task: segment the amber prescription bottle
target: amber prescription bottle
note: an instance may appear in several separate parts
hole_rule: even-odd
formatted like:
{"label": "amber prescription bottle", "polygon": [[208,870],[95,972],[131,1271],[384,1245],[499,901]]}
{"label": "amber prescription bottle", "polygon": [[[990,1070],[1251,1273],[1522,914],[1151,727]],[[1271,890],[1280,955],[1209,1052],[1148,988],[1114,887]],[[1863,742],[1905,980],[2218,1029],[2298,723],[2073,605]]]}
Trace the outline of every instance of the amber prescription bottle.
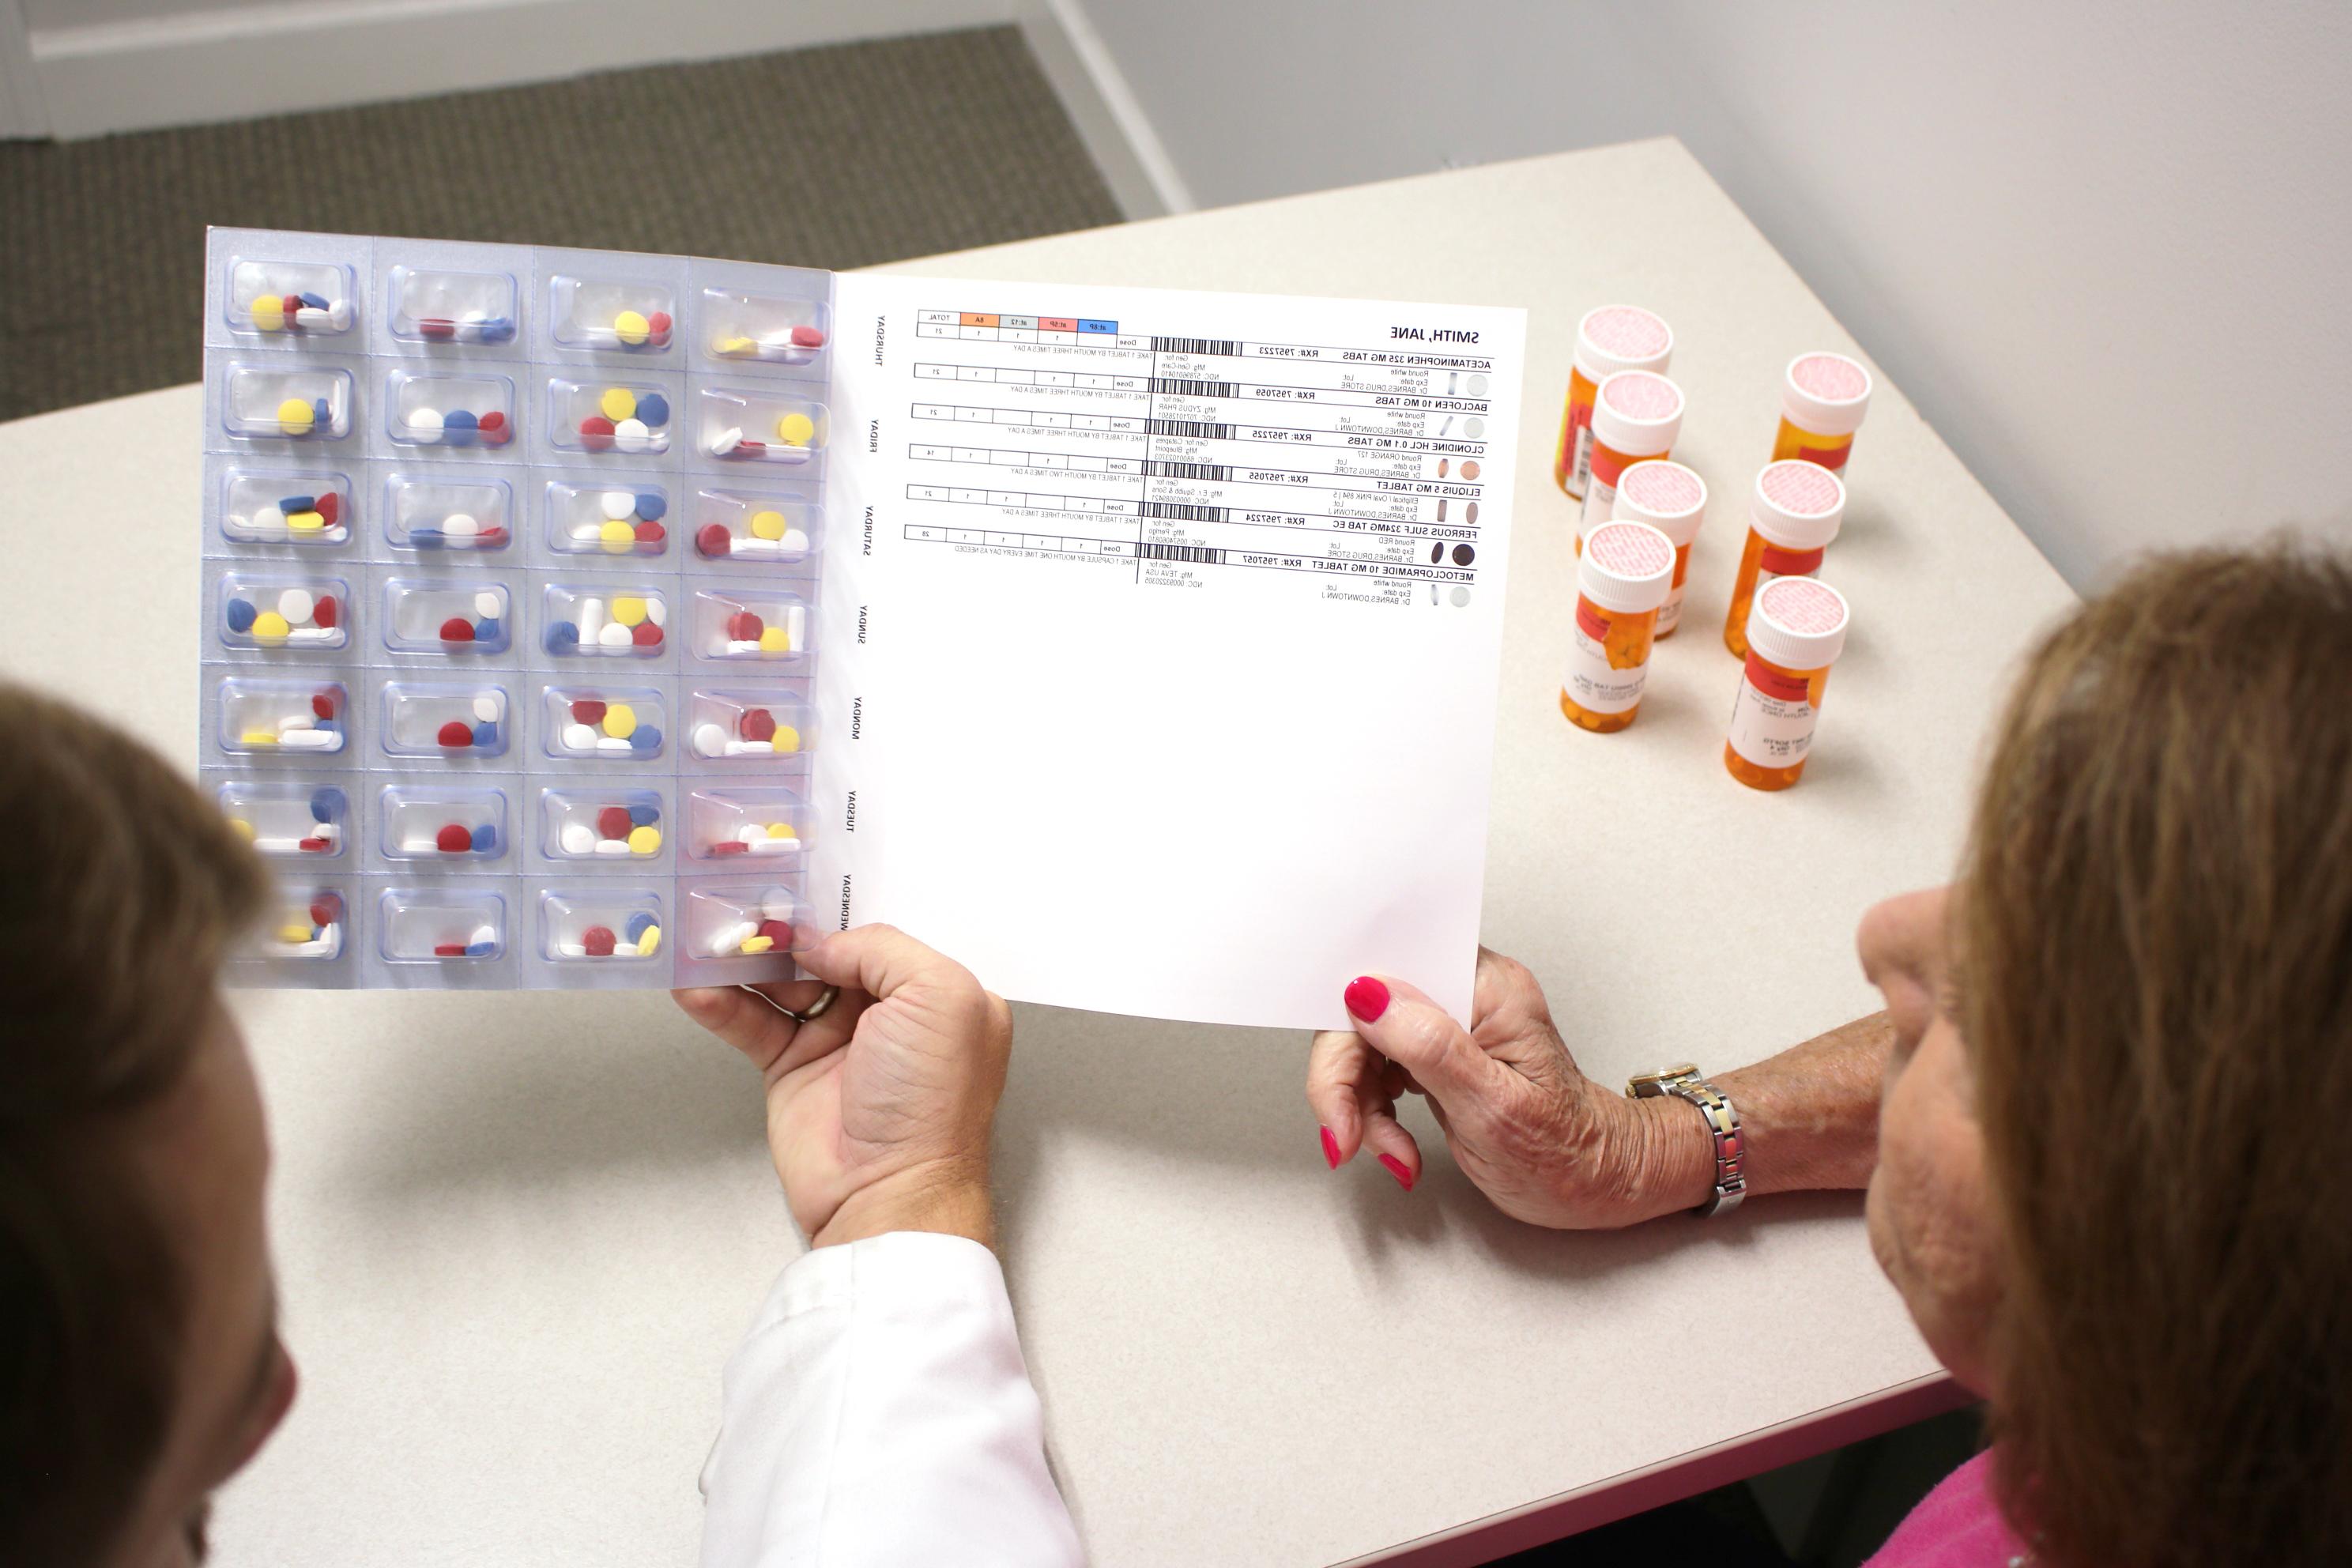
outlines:
{"label": "amber prescription bottle", "polygon": [[1613,510],[1614,520],[1644,522],[1661,531],[1676,548],[1676,561],[1669,594],[1658,615],[1655,636],[1661,639],[1673,634],[1681,616],[1690,551],[1702,523],[1707,494],[1704,480],[1691,468],[1671,460],[1654,459],[1633,464],[1620,478]]}
{"label": "amber prescription bottle", "polygon": [[1583,535],[1612,517],[1617,483],[1626,468],[1643,459],[1666,458],[1678,436],[1685,397],[1675,382],[1653,371],[1619,372],[1603,380],[1596,395],[1590,469],[1578,531],[1578,547],[1580,552]]}
{"label": "amber prescription bottle", "polygon": [[1747,656],[1745,631],[1752,598],[1761,586],[1780,577],[1818,575],[1825,549],[1840,530],[1845,500],[1844,486],[1833,473],[1810,462],[1790,459],[1769,463],[1759,473],[1751,495],[1750,523],[1736,579],[1724,634],[1726,645],[1736,657]]}
{"label": "amber prescription bottle", "polygon": [[1570,498],[1583,499],[1590,465],[1591,433],[1598,384],[1615,372],[1636,369],[1664,372],[1667,367],[1673,346],[1672,331],[1662,318],[1642,308],[1622,304],[1596,307],[1580,320],[1554,468],[1555,480]]}
{"label": "amber prescription bottle", "polygon": [[1864,419],[1873,384],[1869,372],[1856,361],[1834,353],[1816,352],[1796,356],[1785,369],[1782,390],[1782,417],[1778,429],[1772,458],[1809,460],[1833,471],[1842,470],[1850,457],[1853,439]]}
{"label": "amber prescription bottle", "polygon": [[1669,591],[1677,552],[1661,531],[1639,522],[1612,521],[1601,524],[1588,536],[1578,563],[1579,591],[1571,629],[1571,645],[1560,697],[1561,711],[1574,726],[1596,732],[1612,732],[1633,722],[1644,686],[1658,611]]}
{"label": "amber prescription bottle", "polygon": [[1849,605],[1835,589],[1813,579],[1790,576],[1768,584],[1757,594],[1746,630],[1749,645],[1729,724],[1723,761],[1732,776],[1753,789],[1776,792],[1796,784],[1807,763],[1830,667],[1842,652],[1849,619]]}

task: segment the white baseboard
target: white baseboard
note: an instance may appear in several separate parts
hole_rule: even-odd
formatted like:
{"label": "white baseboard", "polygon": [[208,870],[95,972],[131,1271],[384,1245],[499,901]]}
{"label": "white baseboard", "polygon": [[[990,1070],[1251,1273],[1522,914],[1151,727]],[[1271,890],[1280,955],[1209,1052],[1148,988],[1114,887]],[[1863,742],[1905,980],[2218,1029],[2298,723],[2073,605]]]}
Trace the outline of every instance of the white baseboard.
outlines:
{"label": "white baseboard", "polygon": [[1192,211],[1197,206],[1192,193],[1078,0],[1033,0],[1022,22],[1025,37],[1126,217],[1135,219]]}
{"label": "white baseboard", "polygon": [[228,5],[166,16],[39,29],[30,35],[30,53],[51,136],[68,139],[172,125],[212,122],[566,78],[591,71],[734,57],[833,43],[1023,21],[1031,0],[302,0],[290,4]]}

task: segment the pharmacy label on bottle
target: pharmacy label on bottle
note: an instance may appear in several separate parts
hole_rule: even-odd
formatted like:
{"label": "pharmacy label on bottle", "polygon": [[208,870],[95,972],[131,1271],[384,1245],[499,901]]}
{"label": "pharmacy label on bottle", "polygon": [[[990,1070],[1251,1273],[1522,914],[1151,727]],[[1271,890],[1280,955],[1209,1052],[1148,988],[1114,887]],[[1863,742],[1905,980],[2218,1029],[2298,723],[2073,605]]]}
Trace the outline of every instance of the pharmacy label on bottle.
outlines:
{"label": "pharmacy label on bottle", "polygon": [[1614,668],[1610,658],[1609,640],[1614,622],[1580,596],[1574,619],[1574,629],[1563,682],[1564,691],[1580,707],[1592,713],[1621,713],[1639,704],[1646,680],[1647,658],[1629,668]]}
{"label": "pharmacy label on bottle", "polygon": [[1728,742],[1742,758],[1761,768],[1779,769],[1790,767],[1804,760],[1813,735],[1818,710],[1810,700],[1810,684],[1804,678],[1787,676],[1750,653],[1737,691],[1728,730]]}

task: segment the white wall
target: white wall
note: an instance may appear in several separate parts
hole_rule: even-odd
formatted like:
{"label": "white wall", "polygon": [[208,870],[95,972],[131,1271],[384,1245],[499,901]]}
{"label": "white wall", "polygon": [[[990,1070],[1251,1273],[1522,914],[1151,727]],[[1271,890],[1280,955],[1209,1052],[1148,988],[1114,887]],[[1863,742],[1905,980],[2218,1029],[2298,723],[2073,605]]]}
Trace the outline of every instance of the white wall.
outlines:
{"label": "white wall", "polygon": [[[2290,520],[2352,537],[2352,7],[2328,1],[2141,0],[1722,4],[1703,0],[1465,0],[1437,5],[1404,0],[1078,0],[1194,196],[1208,205],[1668,132],[1680,136],[2072,581],[2088,588],[2142,546],[2244,536]],[[1591,301],[1527,300],[1565,313]]]}

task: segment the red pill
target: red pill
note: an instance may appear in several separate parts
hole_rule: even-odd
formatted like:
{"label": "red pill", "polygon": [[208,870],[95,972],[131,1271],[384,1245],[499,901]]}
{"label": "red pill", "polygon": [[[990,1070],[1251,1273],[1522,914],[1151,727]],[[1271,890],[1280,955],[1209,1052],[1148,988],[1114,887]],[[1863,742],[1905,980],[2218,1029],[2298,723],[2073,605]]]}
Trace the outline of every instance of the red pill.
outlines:
{"label": "red pill", "polygon": [[571,714],[574,722],[593,727],[600,723],[605,715],[607,706],[604,701],[595,700],[578,700],[571,704]]}
{"label": "red pill", "polygon": [[455,337],[455,323],[447,319],[429,318],[420,320],[418,326],[419,335],[429,340],[449,340]]}
{"label": "red pill", "polygon": [[462,721],[451,721],[441,725],[437,733],[437,743],[443,748],[460,748],[471,746],[473,737],[471,728]]}
{"label": "red pill", "polygon": [[502,548],[507,541],[507,531],[502,528],[492,528],[484,531],[476,536],[475,544],[478,549]]}
{"label": "red pill", "polygon": [[461,957],[465,955],[466,948],[464,943],[436,943],[433,950],[435,957]]}
{"label": "red pill", "polygon": [[486,446],[502,446],[511,437],[506,415],[502,412],[493,410],[480,415],[477,427],[478,438]]}
{"label": "red pill", "polygon": [[335,710],[333,694],[322,691],[314,694],[310,704],[313,716],[319,720],[333,719]]}
{"label": "red pill", "polygon": [[290,327],[298,324],[298,313],[305,307],[299,294],[289,294],[282,298],[281,308],[287,325]]}
{"label": "red pill", "polygon": [[326,525],[332,526],[339,521],[341,502],[339,492],[329,490],[319,494],[314,502],[314,508]]}
{"label": "red pill", "polygon": [[660,521],[641,519],[635,526],[635,541],[642,545],[659,545],[666,540],[666,530]]}
{"label": "red pill", "polygon": [[792,943],[792,931],[788,923],[774,920],[762,920],[757,929],[757,935],[772,938],[777,950],[789,950]]}
{"label": "red pill", "polygon": [[471,623],[461,616],[453,616],[444,622],[439,628],[439,639],[446,643],[470,643],[474,638],[474,628]]}
{"label": "red pill", "polygon": [[655,347],[667,347],[673,326],[672,317],[667,312],[656,310],[647,316],[648,341]]}
{"label": "red pill", "polygon": [[814,326],[795,326],[791,332],[791,341],[796,346],[812,348],[822,347],[824,342],[824,335],[821,330]]}
{"label": "red pill", "polygon": [[761,458],[764,452],[764,443],[757,440],[742,439],[734,450],[734,455],[746,459],[756,459]]}
{"label": "red pill", "polygon": [[744,740],[751,742],[764,742],[772,740],[777,727],[772,714],[763,707],[746,710],[740,716],[738,722],[739,735]]}
{"label": "red pill", "polygon": [[583,447],[588,451],[598,452],[609,450],[614,446],[614,422],[599,415],[592,415],[583,419],[578,426]]}
{"label": "red pill", "polygon": [[738,840],[727,839],[715,842],[709,847],[709,853],[716,857],[748,853],[748,846]]}
{"label": "red pill", "polygon": [[322,837],[307,837],[298,841],[298,849],[304,852],[319,853],[327,851],[330,847],[329,841]]}
{"label": "red pill", "polygon": [[758,642],[764,628],[762,621],[757,615],[748,611],[738,611],[730,616],[726,623],[727,636],[732,641]]}
{"label": "red pill", "polygon": [[335,599],[331,595],[320,595],[313,601],[313,623],[321,628],[332,628],[338,624],[339,607]]}
{"label": "red pill", "polygon": [[714,558],[724,558],[731,552],[731,535],[724,525],[714,523],[705,525],[696,532],[697,548],[703,556]]}
{"label": "red pill", "polygon": [[596,827],[601,838],[608,840],[626,840],[634,824],[627,810],[620,806],[607,806],[599,811],[596,817]]}
{"label": "red pill", "polygon": [[662,644],[664,636],[662,628],[648,620],[641,622],[632,629],[631,636],[634,646],[646,648],[657,647]]}
{"label": "red pill", "polygon": [[335,923],[340,912],[340,900],[330,898],[312,902],[309,908],[309,915],[314,926],[320,928]]}
{"label": "red pill", "polygon": [[436,847],[440,852],[446,854],[465,853],[470,851],[472,844],[470,832],[462,825],[449,824],[439,828],[436,839]]}
{"label": "red pill", "polygon": [[582,940],[583,950],[588,956],[610,956],[615,948],[615,935],[610,929],[603,926],[593,926],[583,931]]}

